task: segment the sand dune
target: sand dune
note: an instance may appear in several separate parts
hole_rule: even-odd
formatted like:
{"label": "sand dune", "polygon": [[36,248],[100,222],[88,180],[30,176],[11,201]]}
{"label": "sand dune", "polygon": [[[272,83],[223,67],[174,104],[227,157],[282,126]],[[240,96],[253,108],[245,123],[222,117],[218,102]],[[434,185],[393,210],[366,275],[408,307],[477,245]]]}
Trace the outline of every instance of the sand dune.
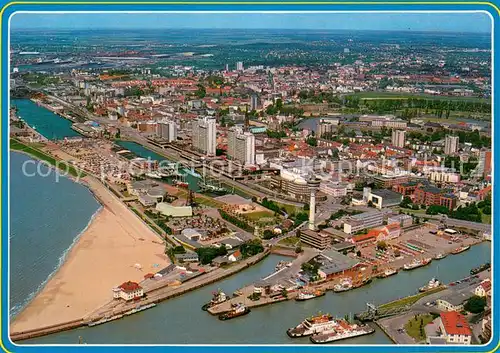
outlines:
{"label": "sand dune", "polygon": [[[97,180],[86,176],[85,181],[103,205],[102,209],[96,216],[90,225],[70,252],[65,262],[60,269],[28,306],[19,314],[11,324],[11,332],[18,332],[81,318],[112,298],[111,288],[128,280],[140,281],[147,272],[154,272],[169,264],[169,259],[164,254],[164,245],[158,243],[161,239],[150,229]],[[142,270],[133,267],[137,263],[141,264]],[[156,263],[160,267],[153,267]]]}

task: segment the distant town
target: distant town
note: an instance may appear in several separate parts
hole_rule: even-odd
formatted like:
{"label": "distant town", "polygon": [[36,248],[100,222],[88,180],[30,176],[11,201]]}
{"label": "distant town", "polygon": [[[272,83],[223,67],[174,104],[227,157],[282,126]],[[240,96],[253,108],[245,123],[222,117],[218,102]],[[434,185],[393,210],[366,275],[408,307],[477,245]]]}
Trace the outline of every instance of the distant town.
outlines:
{"label": "distant town", "polygon": [[[492,193],[491,50],[485,39],[435,44],[433,35],[402,38],[400,44],[371,33],[363,39],[345,34],[334,41],[316,40],[304,48],[299,45],[256,46],[243,56],[237,49],[211,43],[207,34],[206,45],[191,43],[187,49],[146,45],[115,47],[100,46],[77,52],[64,52],[64,41],[44,45],[18,39],[12,41],[11,53],[10,150],[21,152],[58,169],[60,173],[88,187],[104,208],[94,222],[103,226],[92,233],[92,224],[79,241],[109,233],[113,223],[122,225],[107,245],[109,259],[115,259],[111,269],[103,268],[99,284],[84,268],[92,264],[90,258],[76,263],[88,284],[97,287],[95,298],[78,299],[76,278],[71,278],[69,270],[58,279],[75,290],[74,295],[54,300],[41,310],[35,298],[11,323],[11,339],[22,341],[84,326],[95,326],[126,317],[246,270],[274,254],[290,258],[278,262],[273,272],[228,294],[223,287],[204,302],[191,304],[225,321],[292,300],[303,301],[365,288],[403,272],[416,271],[463,256],[491,240]],[[491,338],[491,260],[489,256],[462,272],[451,282],[433,269],[423,286],[409,282],[408,293],[400,298],[382,299],[351,315],[311,312],[311,316],[281,329],[291,338],[308,337],[312,343],[327,343],[382,332],[395,344],[484,344]],[[50,280],[39,296],[48,295],[52,284]],[[216,52],[238,60],[225,62]],[[78,259],[80,249],[70,255]]]}

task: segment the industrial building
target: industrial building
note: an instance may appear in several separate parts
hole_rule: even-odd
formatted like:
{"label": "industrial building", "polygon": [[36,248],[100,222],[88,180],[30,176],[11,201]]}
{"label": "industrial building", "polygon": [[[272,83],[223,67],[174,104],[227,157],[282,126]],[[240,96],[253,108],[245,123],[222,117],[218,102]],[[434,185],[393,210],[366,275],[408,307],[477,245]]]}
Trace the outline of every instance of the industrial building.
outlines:
{"label": "industrial building", "polygon": [[384,214],[378,211],[373,211],[369,212],[366,212],[359,214],[351,216],[344,222],[344,233],[352,234],[362,230],[371,228],[379,226],[383,224]]}

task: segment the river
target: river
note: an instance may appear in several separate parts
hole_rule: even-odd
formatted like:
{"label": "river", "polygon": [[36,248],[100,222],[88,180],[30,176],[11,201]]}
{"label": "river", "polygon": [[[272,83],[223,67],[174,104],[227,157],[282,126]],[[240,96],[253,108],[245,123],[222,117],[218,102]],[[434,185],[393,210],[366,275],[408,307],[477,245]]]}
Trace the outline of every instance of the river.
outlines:
{"label": "river", "polygon": [[[450,255],[441,261],[433,261],[429,266],[409,271],[403,271],[396,275],[385,279],[375,280],[365,287],[342,293],[328,292],[325,296],[304,302],[289,301],[253,309],[249,315],[229,321],[222,321],[201,310],[201,306],[210,299],[212,292],[219,288],[229,294],[235,290],[260,278],[272,271],[277,263],[284,258],[276,255],[271,255],[258,264],[216,284],[210,285],[162,303],[151,309],[123,319],[90,328],[84,328],[60,333],[22,342],[41,344],[64,344],[77,343],[80,335],[86,343],[93,344],[111,343],[116,344],[296,344],[309,344],[308,338],[291,339],[286,334],[286,329],[296,325],[306,317],[319,312],[330,313],[339,317],[365,310],[367,302],[379,304],[416,293],[418,287],[427,283],[429,279],[436,276],[442,281],[447,283],[467,276],[471,268],[490,261],[490,243],[482,243],[459,255]],[[378,329],[375,334],[340,342],[344,344],[388,344],[392,342]]]}

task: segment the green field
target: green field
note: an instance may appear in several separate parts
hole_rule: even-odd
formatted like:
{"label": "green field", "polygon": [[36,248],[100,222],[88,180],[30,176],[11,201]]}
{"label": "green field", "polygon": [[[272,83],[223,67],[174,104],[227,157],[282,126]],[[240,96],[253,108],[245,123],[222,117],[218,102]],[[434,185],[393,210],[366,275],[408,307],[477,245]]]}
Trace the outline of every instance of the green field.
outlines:
{"label": "green field", "polygon": [[358,92],[348,95],[358,97],[361,99],[371,100],[376,99],[399,99],[420,98],[442,100],[466,101],[475,102],[479,102],[488,103],[491,101],[485,98],[473,97],[464,97],[442,96],[438,96],[426,94],[418,94],[395,92]]}
{"label": "green field", "polygon": [[66,172],[70,175],[74,177],[83,177],[86,175],[67,163],[63,161],[58,160],[48,155],[44,152],[34,147],[29,146],[23,143],[16,139],[10,139],[10,148],[15,151],[25,152],[34,157],[38,159],[46,162],[53,166],[58,167],[61,171]]}
{"label": "green field", "polygon": [[443,287],[440,287],[421,293],[390,302],[379,306],[378,310],[383,310],[392,309],[398,307],[402,307],[407,305],[411,305],[415,303],[422,298],[431,294],[436,293],[446,288]]}
{"label": "green field", "polygon": [[274,214],[272,212],[268,211],[256,211],[258,212],[253,212],[244,214],[245,217],[252,221],[258,221],[263,218],[270,218],[274,217]]}
{"label": "green field", "polygon": [[404,326],[407,334],[413,338],[418,342],[424,340],[426,335],[423,328],[428,324],[433,321],[434,317],[430,314],[422,314],[424,315],[419,315],[409,320]]}
{"label": "green field", "polygon": [[297,237],[293,236],[292,237],[288,237],[281,240],[277,243],[279,244],[287,246],[295,246],[299,245],[300,241],[301,240]]}

